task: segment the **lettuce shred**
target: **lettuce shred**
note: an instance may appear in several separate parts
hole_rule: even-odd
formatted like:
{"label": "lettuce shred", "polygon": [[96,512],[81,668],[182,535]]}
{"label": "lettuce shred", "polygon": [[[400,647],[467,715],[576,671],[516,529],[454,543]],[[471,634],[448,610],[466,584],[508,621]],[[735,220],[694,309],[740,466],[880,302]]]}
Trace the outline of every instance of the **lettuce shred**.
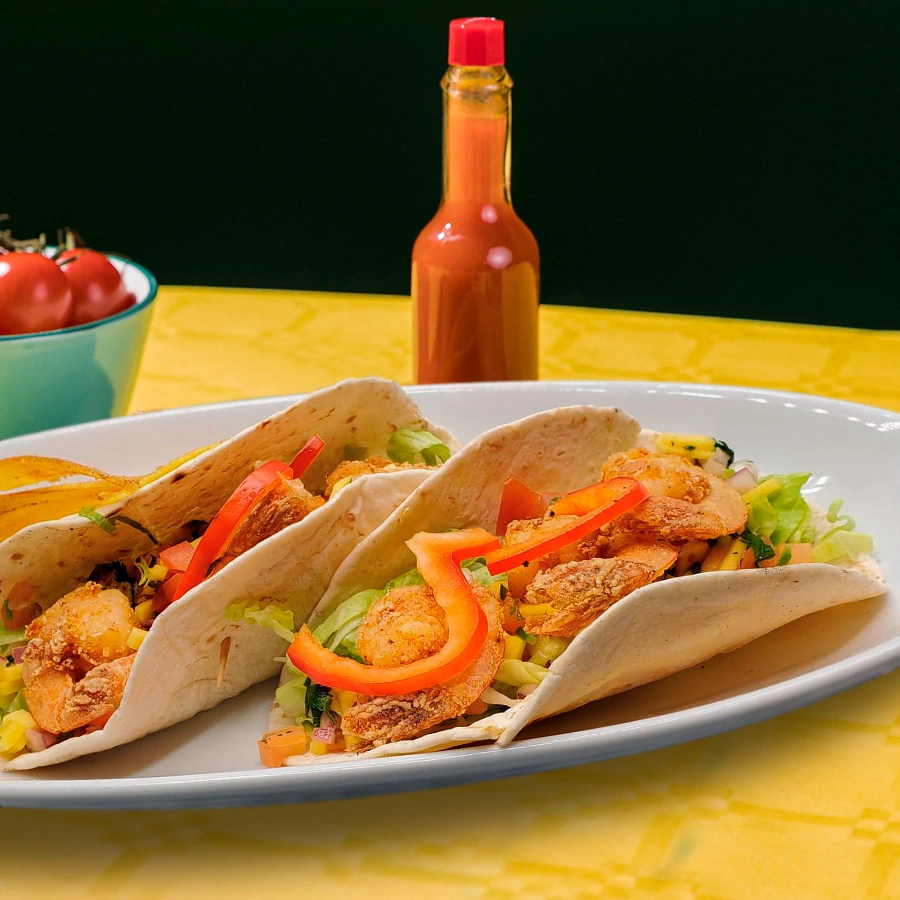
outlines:
{"label": "lettuce shred", "polygon": [[397,431],[391,436],[386,449],[387,455],[394,463],[415,463],[418,456],[427,466],[436,466],[447,461],[451,455],[448,447],[439,438],[427,431],[404,428]]}
{"label": "lettuce shred", "polygon": [[280,637],[289,642],[294,638],[293,612],[273,604],[268,604],[261,607],[258,601],[241,601],[229,605],[224,613],[229,621],[249,621],[261,626],[270,628]]}
{"label": "lettuce shred", "polygon": [[873,540],[869,534],[855,532],[855,520],[845,514],[840,514],[844,501],[839,499],[831,504],[826,515],[826,521],[833,526],[816,543],[813,548],[813,562],[831,563],[843,560],[854,562],[862,556],[872,552],[873,548]]}

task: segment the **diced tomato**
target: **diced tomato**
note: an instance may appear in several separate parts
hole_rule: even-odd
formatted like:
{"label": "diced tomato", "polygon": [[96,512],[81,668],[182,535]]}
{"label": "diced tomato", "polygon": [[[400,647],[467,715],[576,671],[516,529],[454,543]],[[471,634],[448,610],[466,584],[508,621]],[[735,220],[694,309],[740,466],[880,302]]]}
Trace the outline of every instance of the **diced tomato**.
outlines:
{"label": "diced tomato", "polygon": [[757,567],[756,557],[753,549],[748,547],[748,548],[743,555],[739,569],[753,569]]}
{"label": "diced tomato", "polygon": [[165,565],[169,573],[185,572],[186,571],[195,552],[195,548],[191,542],[183,542],[162,551],[159,555],[160,562]]}
{"label": "diced tomato", "polygon": [[154,612],[159,612],[174,601],[179,596],[179,588],[185,576],[185,573],[175,573],[166,579],[161,586],[154,598],[153,606]]}
{"label": "diced tomato", "polygon": [[510,476],[505,481],[499,509],[496,530],[498,535],[505,535],[509,524],[513,521],[541,518],[547,510],[548,504],[544,495],[533,490],[515,477]]}
{"label": "diced tomato", "polygon": [[813,563],[812,548],[812,543],[793,543],[789,545],[791,549],[791,557],[789,564]]}
{"label": "diced tomato", "polygon": [[297,726],[291,726],[280,730],[266,733],[258,743],[259,753],[262,764],[268,767],[277,767],[282,766],[288,757],[302,754],[307,750],[308,740],[304,728]]}

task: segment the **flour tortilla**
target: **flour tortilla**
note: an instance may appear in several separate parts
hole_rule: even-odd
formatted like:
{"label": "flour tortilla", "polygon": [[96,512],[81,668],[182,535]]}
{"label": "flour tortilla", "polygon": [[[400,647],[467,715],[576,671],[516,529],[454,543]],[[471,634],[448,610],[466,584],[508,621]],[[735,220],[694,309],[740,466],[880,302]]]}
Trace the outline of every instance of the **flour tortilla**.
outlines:
{"label": "flour tortilla", "polygon": [[[292,611],[297,624],[305,621],[345,556],[433,472],[422,468],[365,476],[353,482],[322,507],[241,556],[172,605],[156,619],[135,660],[120,707],[101,731],[65,740],[44,751],[19,755],[4,768],[25,769],[56,763],[126,743],[196,714],[277,673],[286,643],[268,628],[225,619],[226,606],[242,600],[266,602],[272,597],[270,573],[290,569],[294,576],[289,590],[278,593],[279,604]],[[346,444],[382,454],[393,431],[406,427],[431,431],[455,451],[460,445],[447,431],[425,420],[417,407],[395,383],[373,378],[343,382],[315,393],[192,460],[120,502],[100,510],[105,515],[123,514],[146,526],[161,544],[167,542],[187,520],[209,520],[257,463],[270,459],[290,460],[307,438],[317,432],[325,442],[325,448],[303,478],[310,490],[321,490],[325,476],[343,457]],[[111,534],[78,515],[32,526],[0,543],[0,604],[14,586],[27,582],[44,609],[86,580],[95,565],[147,551],[153,544],[143,533],[120,523]],[[221,684],[217,683],[221,643],[230,637],[230,646]]]}
{"label": "flour tortilla", "polygon": [[[475,742],[494,741],[505,747],[530,723],[667,676],[737,648],[795,619],[836,605],[878,596],[886,589],[876,560],[866,557],[847,568],[818,564],[699,574],[653,583],[621,599],[575,638],[534,692],[508,709],[465,726],[439,728],[423,736],[362,751],[357,757],[380,757],[432,751]],[[493,532],[504,476],[512,474],[539,490],[562,494],[597,480],[603,462],[611,453],[637,445],[647,446],[655,433],[626,428],[623,412],[585,408],[579,413],[566,409],[535,416],[494,432],[491,438],[468,446],[452,463],[408,497],[388,519],[347,557],[311,619],[320,622],[343,600],[362,589],[380,586],[415,566],[415,559],[404,543],[416,533],[479,526]],[[522,457],[510,452],[541,420],[539,433],[555,447],[572,447],[577,455],[559,456],[555,470],[550,459],[526,472]],[[588,420],[607,413],[612,433],[598,441],[596,428],[583,433],[577,419],[580,414]],[[346,754],[306,755],[290,757],[288,765],[326,764],[346,758]],[[276,702],[269,719],[270,730],[289,723]],[[823,511],[814,509],[814,523],[820,533],[828,527]]]}

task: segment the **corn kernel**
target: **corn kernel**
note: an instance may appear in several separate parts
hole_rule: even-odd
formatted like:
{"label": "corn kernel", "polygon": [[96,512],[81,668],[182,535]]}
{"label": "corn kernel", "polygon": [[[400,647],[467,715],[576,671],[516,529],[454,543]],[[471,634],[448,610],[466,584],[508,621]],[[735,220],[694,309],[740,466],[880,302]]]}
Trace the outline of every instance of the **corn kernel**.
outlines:
{"label": "corn kernel", "polygon": [[520,604],[518,608],[519,615],[525,618],[537,617],[554,613],[556,610],[551,604]]}
{"label": "corn kernel", "polygon": [[744,555],[749,545],[744,541],[739,538],[735,538],[722,561],[719,565],[719,571],[736,571],[740,566]]}
{"label": "corn kernel", "polygon": [[0,670],[0,683],[11,682],[22,682],[22,668],[21,664],[9,664]]}
{"label": "corn kernel", "polygon": [[357,702],[358,696],[356,692],[345,690],[336,690],[332,692],[332,709],[342,716]]}
{"label": "corn kernel", "polygon": [[136,617],[141,624],[146,624],[153,620],[153,612],[152,608],[153,604],[153,600],[146,600],[135,606],[134,611]]}
{"label": "corn kernel", "polygon": [[341,479],[337,482],[336,482],[332,488],[331,495],[332,498],[340,491],[349,485],[353,480],[353,476],[347,476]]}
{"label": "corn kernel", "polygon": [[509,635],[504,635],[505,645],[505,652],[504,657],[507,659],[521,660],[522,659],[526,643],[522,638],[517,635]]}
{"label": "corn kernel", "polygon": [[328,753],[328,746],[323,742],[315,740],[311,740],[309,744],[309,751],[316,755],[324,755]]}
{"label": "corn kernel", "polygon": [[148,632],[133,626],[126,641],[126,645],[132,649],[137,651],[147,636]]}
{"label": "corn kernel", "polygon": [[715,454],[715,440],[712,436],[683,434],[664,433],[658,436],[656,443],[659,449],[663,452],[677,455],[692,459],[708,460]]}

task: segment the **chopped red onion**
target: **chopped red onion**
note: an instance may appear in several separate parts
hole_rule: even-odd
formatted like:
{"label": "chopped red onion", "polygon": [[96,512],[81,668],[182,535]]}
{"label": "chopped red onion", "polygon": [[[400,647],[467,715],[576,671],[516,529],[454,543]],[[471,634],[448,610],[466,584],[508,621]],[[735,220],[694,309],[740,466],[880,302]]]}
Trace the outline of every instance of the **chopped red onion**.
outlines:
{"label": "chopped red onion", "polygon": [[24,735],[26,746],[30,752],[40,752],[55,744],[58,739],[57,735],[38,729],[27,729]]}
{"label": "chopped red onion", "polygon": [[15,664],[20,664],[22,660],[22,656],[25,650],[25,645],[13,648],[12,652],[12,656]]}
{"label": "chopped red onion", "polygon": [[736,490],[742,495],[745,494],[757,486],[757,481],[750,469],[746,467],[739,470],[730,478],[725,482]]}
{"label": "chopped red onion", "polygon": [[317,728],[313,730],[311,736],[312,740],[328,745],[335,743],[335,737],[336,733],[333,726],[330,728]]}
{"label": "chopped red onion", "polygon": [[727,470],[727,466],[715,458],[711,458],[705,462],[702,468],[705,473],[712,476],[721,477],[723,473]]}

